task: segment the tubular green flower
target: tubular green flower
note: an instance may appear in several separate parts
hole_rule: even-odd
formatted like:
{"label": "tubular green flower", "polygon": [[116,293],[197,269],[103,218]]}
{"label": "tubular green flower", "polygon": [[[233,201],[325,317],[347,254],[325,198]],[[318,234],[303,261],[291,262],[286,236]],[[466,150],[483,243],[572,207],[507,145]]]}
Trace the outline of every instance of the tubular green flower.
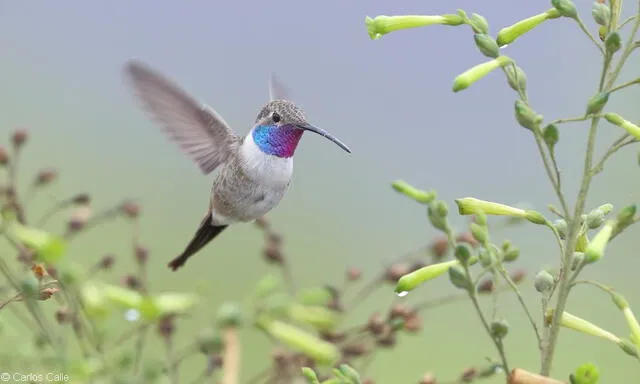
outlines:
{"label": "tubular green flower", "polygon": [[594,237],[589,243],[586,248],[584,253],[585,255],[585,263],[593,263],[599,260],[603,257],[608,243],[612,235],[616,222],[613,220],[608,220],[603,227]]}
{"label": "tubular green flower", "polygon": [[500,30],[497,36],[497,42],[500,47],[510,44],[517,39],[542,23],[547,20],[557,18],[561,16],[561,14],[557,9],[553,8],[547,11],[520,21],[508,27],[506,27]]}
{"label": "tubular green flower", "polygon": [[490,72],[513,62],[508,56],[503,55],[475,66],[466,71],[455,78],[453,84],[453,92],[457,92],[467,88],[490,73]]}
{"label": "tubular green flower", "polygon": [[458,15],[449,14],[445,15],[415,15],[389,16],[381,15],[374,18],[366,16],[365,21],[369,35],[372,40],[380,39],[384,35],[391,32],[399,30],[408,29],[433,25],[444,25],[457,26],[463,24],[464,20]]}
{"label": "tubular green flower", "polygon": [[[561,320],[561,324],[562,326],[579,332],[593,336],[605,339],[617,344],[621,343],[621,339],[615,335],[599,327],[594,324],[583,319],[573,315],[567,312],[563,312]],[[552,313],[553,309],[549,311]]]}
{"label": "tubular green flower", "polygon": [[624,129],[631,135],[636,138],[640,140],[640,127],[623,118],[619,115],[615,113],[606,113],[604,116],[607,121],[612,124],[620,127]]}
{"label": "tubular green flower", "polygon": [[482,213],[489,215],[507,216],[521,218],[526,218],[527,214],[527,211],[502,204],[493,202],[485,201],[470,197],[465,197],[467,198],[456,199],[455,202],[458,207],[459,214],[464,215],[470,215]]}
{"label": "tubular green flower", "polygon": [[400,294],[411,291],[420,285],[441,275],[448,271],[451,266],[458,265],[461,263],[457,260],[454,260],[445,262],[429,265],[412,272],[403,276],[399,279],[395,289],[396,294]]}

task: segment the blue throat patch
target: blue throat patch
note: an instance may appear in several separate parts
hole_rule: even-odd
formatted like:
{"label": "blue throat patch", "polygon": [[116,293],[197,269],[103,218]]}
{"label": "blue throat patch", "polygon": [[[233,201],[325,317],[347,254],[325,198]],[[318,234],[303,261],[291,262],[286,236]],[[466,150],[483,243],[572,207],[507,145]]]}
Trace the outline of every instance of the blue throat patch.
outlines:
{"label": "blue throat patch", "polygon": [[260,125],[255,128],[252,135],[254,141],[261,151],[267,154],[285,158],[292,157],[304,131],[291,125],[278,126],[274,125]]}

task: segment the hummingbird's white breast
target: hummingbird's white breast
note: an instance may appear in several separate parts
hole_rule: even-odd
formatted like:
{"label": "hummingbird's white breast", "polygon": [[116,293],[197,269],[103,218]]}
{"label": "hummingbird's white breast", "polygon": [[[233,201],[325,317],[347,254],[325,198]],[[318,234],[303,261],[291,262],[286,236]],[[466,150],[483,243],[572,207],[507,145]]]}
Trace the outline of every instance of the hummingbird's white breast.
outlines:
{"label": "hummingbird's white breast", "polygon": [[255,143],[250,133],[243,140],[237,150],[236,156],[223,166],[221,172],[214,182],[212,193],[212,221],[214,225],[227,225],[238,221],[245,222],[255,220],[263,216],[277,205],[285,195],[290,187],[293,170],[293,157],[284,158],[264,153]]}

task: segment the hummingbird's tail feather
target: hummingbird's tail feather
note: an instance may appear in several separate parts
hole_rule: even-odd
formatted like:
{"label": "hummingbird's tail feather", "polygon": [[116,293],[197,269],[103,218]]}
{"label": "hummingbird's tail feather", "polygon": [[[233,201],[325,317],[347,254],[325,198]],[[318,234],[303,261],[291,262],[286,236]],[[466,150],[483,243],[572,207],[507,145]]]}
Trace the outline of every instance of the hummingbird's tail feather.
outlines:
{"label": "hummingbird's tail feather", "polygon": [[169,262],[168,266],[174,271],[184,265],[188,259],[202,248],[224,230],[228,225],[217,226],[211,225],[211,213],[209,213],[202,222],[192,239],[181,254]]}

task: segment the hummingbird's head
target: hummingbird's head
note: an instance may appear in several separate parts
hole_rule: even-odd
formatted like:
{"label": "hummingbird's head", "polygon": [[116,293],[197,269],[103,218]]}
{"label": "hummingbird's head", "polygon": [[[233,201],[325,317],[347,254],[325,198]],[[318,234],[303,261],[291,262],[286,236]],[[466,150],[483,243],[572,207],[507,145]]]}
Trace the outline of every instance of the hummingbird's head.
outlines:
{"label": "hummingbird's head", "polygon": [[332,141],[346,151],[350,153],[350,149],[338,139],[326,131],[314,126],[307,122],[304,112],[292,102],[287,100],[272,100],[263,107],[258,114],[252,134],[253,139],[256,144],[263,152],[280,157],[292,157],[300,139],[305,131],[310,131],[320,135]]}

